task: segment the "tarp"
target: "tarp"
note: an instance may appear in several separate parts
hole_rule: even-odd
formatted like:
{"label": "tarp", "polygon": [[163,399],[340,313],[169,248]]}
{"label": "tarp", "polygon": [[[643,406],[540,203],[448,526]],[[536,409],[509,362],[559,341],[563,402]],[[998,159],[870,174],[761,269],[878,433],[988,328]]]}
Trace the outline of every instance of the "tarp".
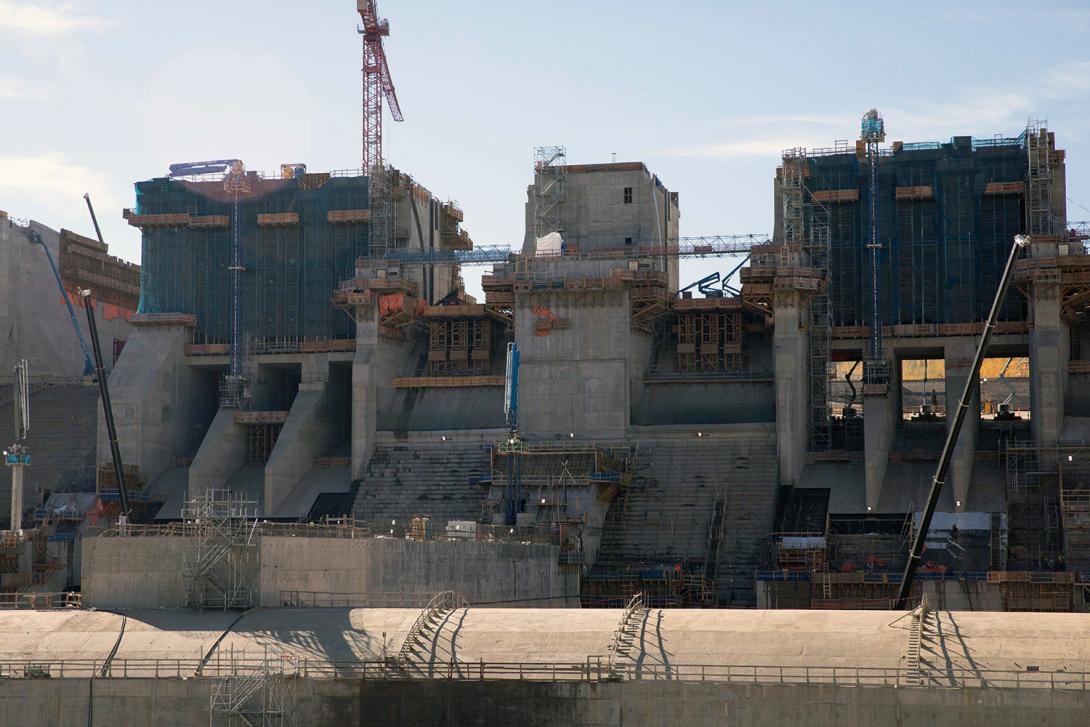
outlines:
{"label": "tarp", "polygon": [[557,232],[553,232],[536,239],[536,255],[543,256],[556,256],[562,254],[563,246],[563,240],[561,235]]}

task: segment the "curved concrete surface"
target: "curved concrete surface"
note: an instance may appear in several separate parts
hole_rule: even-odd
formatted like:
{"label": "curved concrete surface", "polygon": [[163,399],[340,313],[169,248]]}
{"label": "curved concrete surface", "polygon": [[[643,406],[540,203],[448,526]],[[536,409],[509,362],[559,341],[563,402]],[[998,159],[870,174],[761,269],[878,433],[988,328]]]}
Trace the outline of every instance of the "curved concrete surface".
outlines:
{"label": "curved concrete surface", "polygon": [[[878,611],[766,611],[666,609],[649,611],[638,623],[637,657],[648,664],[827,666],[898,668],[907,647],[909,619]],[[924,630],[922,660],[936,669],[1026,670],[1090,672],[1090,615],[1027,613],[932,612]],[[447,661],[452,654],[462,662],[581,662],[591,655],[606,656],[622,614],[620,610],[468,608],[449,612],[429,638],[434,660]],[[223,639],[213,659],[236,655],[288,654],[317,661],[377,660],[397,653],[420,611],[413,609],[330,609],[262,609],[246,614]],[[116,641],[123,617],[113,613],[82,611],[0,611],[0,660],[106,659]],[[131,611],[116,659],[200,659],[236,617],[238,613],[167,611]]]}

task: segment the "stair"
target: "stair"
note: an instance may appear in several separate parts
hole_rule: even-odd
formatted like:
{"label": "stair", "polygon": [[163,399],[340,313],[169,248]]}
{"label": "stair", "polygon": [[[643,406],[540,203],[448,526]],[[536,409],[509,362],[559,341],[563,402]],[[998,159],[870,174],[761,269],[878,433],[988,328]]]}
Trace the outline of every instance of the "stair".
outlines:
{"label": "stair", "polygon": [[353,507],[353,516],[357,519],[370,521],[391,520],[406,524],[413,516],[428,516],[434,533],[443,531],[448,520],[479,520],[485,490],[476,482],[491,471],[488,450],[479,444],[461,444],[447,443],[442,445],[420,444],[378,445],[369,462]]}
{"label": "stair", "polygon": [[773,527],[777,478],[777,460],[773,433],[748,432],[729,437],[658,440],[640,443],[639,461],[647,464],[637,473],[631,485],[612,504],[606,518],[596,571],[624,565],[669,565],[680,563],[691,573],[715,573],[718,604],[751,608],[757,602],[753,579],[761,549]]}
{"label": "stair", "polygon": [[920,652],[922,632],[926,616],[925,608],[921,607],[913,611],[910,617],[909,635],[905,658],[905,668],[902,683],[911,686],[924,686],[925,678],[920,666]]}

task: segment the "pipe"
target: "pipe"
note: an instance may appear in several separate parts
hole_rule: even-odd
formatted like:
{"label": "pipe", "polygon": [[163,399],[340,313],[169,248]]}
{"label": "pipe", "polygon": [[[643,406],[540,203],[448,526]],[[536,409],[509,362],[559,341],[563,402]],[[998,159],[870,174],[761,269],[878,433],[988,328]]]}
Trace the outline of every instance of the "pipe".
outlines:
{"label": "pipe", "polygon": [[80,344],[85,360],[84,376],[90,375],[94,369],[87,344],[79,327],[76,314],[52,255],[42,237],[32,229],[29,234],[31,240],[41,245],[46,254],[48,261],[69,313],[70,318]]}
{"label": "pipe", "polygon": [[989,340],[998,318],[1000,308],[1005,300],[1014,266],[1019,253],[1028,243],[1030,238],[1026,235],[1016,235],[1013,244],[973,360],[972,368],[967,378],[953,423],[948,432],[935,474],[920,525],[915,535],[893,609],[900,610],[905,608],[912,585],[922,554],[923,548],[952,457],[971,399],[973,386],[978,378]]}
{"label": "pipe", "polygon": [[94,354],[96,375],[98,380],[107,429],[112,460],[118,485],[121,504],[121,516],[126,519],[130,511],[127,487],[125,481],[117,435],[109,393],[107,380],[102,357],[92,299],[90,290],[86,289],[80,291],[83,299],[88,321],[90,335]]}

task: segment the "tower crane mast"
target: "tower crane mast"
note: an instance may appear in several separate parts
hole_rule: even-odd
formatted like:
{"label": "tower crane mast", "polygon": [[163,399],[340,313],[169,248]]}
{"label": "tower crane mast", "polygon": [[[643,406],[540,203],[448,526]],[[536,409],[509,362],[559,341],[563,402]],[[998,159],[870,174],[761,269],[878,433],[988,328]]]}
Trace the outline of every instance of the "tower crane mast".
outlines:
{"label": "tower crane mast", "polygon": [[357,8],[362,21],[357,30],[362,37],[363,62],[362,67],[363,81],[362,168],[365,174],[370,174],[374,166],[382,164],[382,105],[384,97],[389,107],[392,118],[399,122],[404,120],[390,73],[382,39],[389,36],[389,21],[378,16],[375,0],[357,0]]}

